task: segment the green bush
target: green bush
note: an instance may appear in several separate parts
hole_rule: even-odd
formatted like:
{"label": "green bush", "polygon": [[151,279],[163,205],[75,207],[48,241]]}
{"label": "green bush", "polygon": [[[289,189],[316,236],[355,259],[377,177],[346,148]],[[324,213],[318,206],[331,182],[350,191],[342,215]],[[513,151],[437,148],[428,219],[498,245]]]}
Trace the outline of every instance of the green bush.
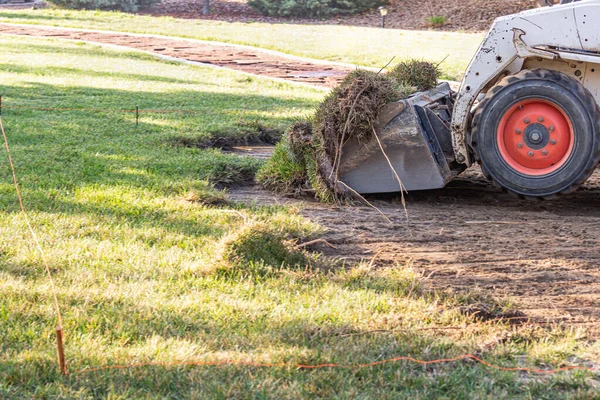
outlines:
{"label": "green bush", "polygon": [[249,0],[248,4],[256,10],[261,13],[268,16],[287,17],[318,18],[341,14],[353,14],[358,13],[381,6],[387,3],[387,0]]}
{"label": "green bush", "polygon": [[442,27],[447,24],[446,23],[446,17],[442,16],[431,16],[427,18],[426,17],[426,21],[427,25],[433,28],[438,28]]}
{"label": "green bush", "polygon": [[135,12],[142,8],[150,7],[160,2],[162,0],[51,0],[52,4],[62,8],[77,9],[108,10],[117,10],[129,12]]}

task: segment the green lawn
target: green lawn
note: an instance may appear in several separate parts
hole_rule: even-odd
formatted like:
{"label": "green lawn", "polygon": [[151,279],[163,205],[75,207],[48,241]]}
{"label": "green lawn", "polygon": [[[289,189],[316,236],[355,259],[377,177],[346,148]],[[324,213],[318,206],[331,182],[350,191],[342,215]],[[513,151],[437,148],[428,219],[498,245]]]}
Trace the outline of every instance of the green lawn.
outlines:
{"label": "green lawn", "polygon": [[392,57],[401,58],[420,58],[439,63],[446,60],[440,65],[446,78],[458,79],[462,75],[483,37],[483,34],[427,31],[415,31],[344,26],[246,23],[233,23],[176,19],[167,17],[138,16],[124,13],[92,11],[76,11],[46,9],[27,11],[0,11],[0,22],[50,25],[54,26],[108,30],[166,35],[250,45],[301,56],[373,67],[382,67],[388,63]]}
{"label": "green lawn", "polygon": [[[143,55],[70,42],[4,36],[0,38],[0,92],[3,102],[3,121],[10,139],[25,202],[55,278],[64,316],[69,377],[57,373],[53,332],[55,324],[49,284],[18,209],[5,154],[0,169],[0,398],[110,398],[198,398],[378,398],[593,398],[597,380],[591,374],[580,372],[543,377],[492,370],[469,361],[428,367],[402,362],[361,369],[302,370],[292,367],[262,368],[242,366],[154,366],[83,373],[73,373],[89,367],[152,361],[217,361],[230,360],[282,363],[365,363],[403,355],[432,359],[476,352],[488,361],[508,366],[557,366],[599,358],[599,345],[587,343],[577,330],[513,327],[497,322],[478,322],[460,312],[460,306],[482,301],[499,308],[509,306],[486,298],[427,291],[419,285],[420,278],[406,264],[377,270],[365,264],[340,266],[310,254],[293,253],[281,240],[307,240],[318,236],[324,229],[299,216],[295,208],[250,206],[238,204],[207,205],[202,202],[222,197],[207,181],[236,181],[255,170],[257,162],[177,145],[183,136],[193,141],[217,135],[246,135],[259,124],[278,129],[314,107],[322,92],[229,72],[168,63]],[[137,106],[143,109],[192,109],[198,112],[182,115],[144,113],[137,129],[133,115],[108,110]],[[104,112],[22,110],[6,108],[16,106],[107,108]],[[459,330],[430,328],[465,326]]]}

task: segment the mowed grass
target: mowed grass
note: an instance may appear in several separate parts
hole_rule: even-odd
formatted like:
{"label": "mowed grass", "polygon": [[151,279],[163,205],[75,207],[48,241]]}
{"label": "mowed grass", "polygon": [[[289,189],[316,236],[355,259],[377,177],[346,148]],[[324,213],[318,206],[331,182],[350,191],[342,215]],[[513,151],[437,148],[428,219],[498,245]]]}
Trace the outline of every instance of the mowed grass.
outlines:
{"label": "mowed grass", "polygon": [[[222,196],[208,181],[236,181],[255,170],[256,161],[175,145],[182,136],[195,139],[220,135],[244,135],[258,124],[279,128],[312,109],[322,96],[322,92],[224,71],[171,64],[132,52],[120,52],[86,44],[0,36],[0,91],[3,101],[3,122],[10,140],[25,201],[54,275],[64,318],[69,376],[59,376],[55,359],[54,316],[49,283],[17,205],[5,154],[0,170],[0,398],[111,398],[198,398],[294,399],[299,398],[593,398],[599,379],[590,373],[576,372],[545,377],[493,370],[469,361],[431,366],[399,362],[364,368],[298,369],[293,364],[338,363],[352,366],[407,355],[429,360],[472,353],[504,366],[531,366],[592,365],[600,352],[597,344],[586,342],[584,332],[566,327],[513,326],[500,322],[479,322],[463,308],[484,303],[497,312],[510,308],[510,300],[426,290],[410,265],[378,268],[368,264],[342,265],[307,253],[282,266],[259,255],[285,252],[277,238],[304,240],[317,237],[324,229],[300,216],[296,208],[236,204],[206,205],[201,201]],[[78,373],[86,368],[145,362],[225,361],[285,363],[290,366],[256,367],[237,365],[205,366],[149,366]],[[133,115],[108,111],[114,108],[135,108],[198,110],[190,114],[144,114],[137,129]],[[6,108],[13,106],[106,108],[105,112],[41,111]]]}
{"label": "mowed grass", "polygon": [[372,67],[383,67],[392,59],[416,58],[439,63],[445,78],[460,79],[483,38],[483,34],[471,33],[427,31],[417,31],[344,26],[248,23],[234,23],[179,19],[168,17],[139,16],[125,13],[92,11],[77,11],[53,9],[0,11],[0,22],[48,25],[64,27],[82,28],[175,36],[248,45],[275,50],[295,55]]}

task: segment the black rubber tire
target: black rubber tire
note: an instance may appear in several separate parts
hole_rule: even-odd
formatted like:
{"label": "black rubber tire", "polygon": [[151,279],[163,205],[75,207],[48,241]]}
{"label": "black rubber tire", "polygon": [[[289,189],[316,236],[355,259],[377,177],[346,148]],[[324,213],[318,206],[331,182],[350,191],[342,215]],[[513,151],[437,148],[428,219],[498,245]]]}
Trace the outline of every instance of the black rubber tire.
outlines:
{"label": "black rubber tire", "polygon": [[[591,93],[578,81],[560,72],[542,69],[522,71],[503,79],[489,91],[479,105],[474,115],[472,133],[469,141],[476,159],[481,165],[484,175],[496,185],[520,196],[532,199],[549,199],[572,192],[582,185],[594,171],[600,161],[600,109]],[[571,121],[574,132],[574,145],[570,157],[561,168],[549,174],[541,176],[526,175],[515,170],[506,163],[499,152],[496,133],[503,115],[513,106],[523,100],[536,98],[551,101],[562,109]]]}

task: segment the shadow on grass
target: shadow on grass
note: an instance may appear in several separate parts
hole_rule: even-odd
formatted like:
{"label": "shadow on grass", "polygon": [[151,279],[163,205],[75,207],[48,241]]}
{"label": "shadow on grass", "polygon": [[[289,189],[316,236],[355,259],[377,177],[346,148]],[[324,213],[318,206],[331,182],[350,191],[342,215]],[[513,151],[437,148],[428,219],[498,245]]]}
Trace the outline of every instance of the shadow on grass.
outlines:
{"label": "shadow on grass", "polygon": [[[439,356],[455,348],[454,344],[439,341],[435,331],[424,332],[419,329],[439,319],[440,315],[423,315],[423,320],[413,319],[415,315],[397,315],[398,321],[390,321],[388,336],[343,321],[335,309],[323,309],[282,319],[277,318],[269,308],[260,305],[260,294],[233,302],[207,298],[191,303],[186,299],[190,293],[181,296],[176,292],[183,289],[172,283],[165,283],[164,290],[171,289],[173,297],[156,300],[142,296],[131,298],[125,295],[116,297],[112,291],[102,290],[60,293],[65,328],[74,343],[91,339],[108,349],[115,345],[132,350],[156,346],[172,350],[179,346],[199,347],[197,353],[214,354],[231,351],[253,353],[265,346],[285,351],[293,348],[300,354],[308,354],[307,358],[295,362],[302,363],[336,362],[331,357],[351,345],[370,346],[352,350],[365,361],[371,358],[390,358],[399,353],[418,353],[425,349]],[[22,351],[39,344],[44,336],[26,334],[32,328],[39,330],[54,324],[54,316],[43,309],[32,309],[22,306],[48,300],[40,298],[45,295],[33,289],[17,295],[4,288],[0,294],[21,303],[0,320],[0,336],[5,350]],[[423,312],[428,307],[439,308],[440,298],[449,303],[454,300],[446,294],[420,290],[395,297],[421,305],[423,311],[409,310],[408,314]],[[293,284],[299,293],[313,290],[320,285],[329,285],[332,281],[322,276],[315,281]],[[370,310],[369,315],[391,315],[384,308],[389,307],[386,300],[359,305]],[[226,299],[230,284],[216,278],[211,284],[216,285],[211,290]],[[18,278],[29,278],[30,265],[5,271]],[[334,282],[332,288],[341,292],[354,292],[344,281]],[[363,286],[359,291],[367,297],[381,295]],[[265,284],[277,284],[279,278],[273,278]],[[394,344],[386,350],[377,345]],[[20,331],[19,340],[15,341],[15,333]],[[415,328],[398,329],[408,325]],[[464,300],[454,299],[457,303]]]}
{"label": "shadow on grass", "polygon": [[[271,97],[248,93],[232,94],[195,91],[183,91],[160,93],[91,88],[83,86],[71,87],[59,87],[32,82],[26,86],[0,85],[4,103],[3,119],[11,144],[21,179],[25,186],[30,182],[41,182],[44,189],[70,189],[99,184],[155,188],[180,179],[212,179],[215,173],[226,173],[227,166],[231,165],[233,169],[252,171],[258,165],[255,160],[174,146],[179,141],[210,141],[215,135],[246,138],[251,130],[270,129],[278,130],[286,126],[293,119],[276,115],[291,109],[310,108],[312,102],[286,98]],[[42,107],[106,108],[106,112],[72,111],[45,111],[10,109],[10,105]],[[135,109],[135,105],[141,108],[140,123],[136,126],[134,112],[120,113],[111,109]],[[159,109],[190,110],[190,113],[147,113],[143,109]],[[141,171],[137,175],[117,171],[125,169]],[[247,171],[242,178],[247,179]]]}
{"label": "shadow on grass", "polygon": [[[179,79],[154,75],[130,73],[108,72],[104,72],[74,68],[52,66],[44,67],[35,67],[18,65],[6,63],[0,63],[0,70],[7,73],[44,75],[75,75],[84,78],[100,78],[123,79],[137,81],[182,84],[198,83],[198,81]],[[203,83],[204,86],[219,86],[208,83]],[[51,53],[52,47],[48,46],[48,52]],[[82,54],[79,52],[74,52],[74,54]],[[98,55],[106,56],[104,53]]]}
{"label": "shadow on grass", "polygon": [[[279,320],[270,311],[257,309],[251,312],[242,303],[223,303],[215,307],[177,307],[177,300],[168,305],[152,306],[128,298],[114,299],[101,293],[91,297],[80,294],[63,297],[67,310],[76,310],[73,314],[65,312],[68,362],[71,372],[91,367],[151,361],[203,361],[235,359],[259,362],[289,363],[289,367],[255,367],[239,365],[207,366],[143,366],[122,370],[99,371],[60,377],[54,361],[53,347],[37,336],[25,336],[17,343],[8,333],[27,329],[27,324],[34,319],[29,311],[11,314],[8,321],[0,320],[0,326],[10,324],[11,329],[0,329],[1,342],[11,345],[6,350],[14,354],[45,345],[49,348],[26,361],[0,361],[4,385],[0,390],[11,390],[15,393],[50,393],[54,390],[82,395],[91,390],[94,397],[103,397],[108,394],[170,396],[196,390],[210,396],[223,390],[237,398],[256,398],[262,386],[271,397],[279,397],[295,393],[312,397],[342,397],[364,392],[366,397],[415,398],[426,392],[425,398],[469,398],[476,393],[496,393],[513,398],[521,394],[526,382],[534,393],[539,393],[535,380],[521,381],[518,375],[491,370],[477,364],[462,362],[425,366],[407,362],[397,362],[365,368],[327,368],[316,370],[297,369],[293,364],[308,364],[335,363],[353,365],[389,359],[405,354],[429,360],[454,356],[473,350],[465,343],[432,331],[417,328],[383,334],[335,321],[335,312],[331,310],[332,319],[316,318],[312,313]],[[565,377],[565,387],[553,387],[557,392],[584,390],[591,387],[581,375]],[[516,363],[511,357],[484,353],[483,357],[494,363],[512,366]],[[437,293],[412,293],[407,299],[424,301],[423,306],[427,306],[427,298],[438,298]],[[53,321],[37,317],[39,325],[51,326]],[[23,301],[32,301],[32,294],[23,293]],[[345,282],[338,282],[338,290],[346,290]],[[90,350],[90,340],[101,350]]]}
{"label": "shadow on grass", "polygon": [[[261,162],[254,159],[223,154],[216,150],[204,150],[173,145],[179,137],[211,140],[215,134],[245,137],[256,125],[260,113],[260,125],[274,128],[284,127],[292,119],[280,115],[291,109],[310,108],[311,101],[281,95],[272,97],[255,93],[216,93],[208,91],[184,90],[169,92],[140,92],[79,86],[55,86],[36,82],[22,86],[0,85],[4,107],[14,104],[46,107],[107,108],[107,112],[21,110],[4,108],[2,118],[9,140],[26,207],[29,211],[68,217],[83,216],[104,226],[128,226],[134,229],[153,230],[184,235],[191,238],[204,237],[217,238],[224,234],[223,222],[206,217],[198,218],[198,213],[186,216],[155,205],[154,200],[166,197],[178,202],[192,189],[203,190],[202,182],[209,181],[225,185],[250,181]],[[3,163],[0,196],[0,206],[8,212],[19,213],[7,165]],[[197,109],[191,114],[143,114],[143,109]],[[138,104],[142,110],[140,122],[136,127],[134,113],[112,113],[111,108],[131,108]],[[162,244],[159,237],[137,238],[142,246],[171,246],[170,242]]]}

